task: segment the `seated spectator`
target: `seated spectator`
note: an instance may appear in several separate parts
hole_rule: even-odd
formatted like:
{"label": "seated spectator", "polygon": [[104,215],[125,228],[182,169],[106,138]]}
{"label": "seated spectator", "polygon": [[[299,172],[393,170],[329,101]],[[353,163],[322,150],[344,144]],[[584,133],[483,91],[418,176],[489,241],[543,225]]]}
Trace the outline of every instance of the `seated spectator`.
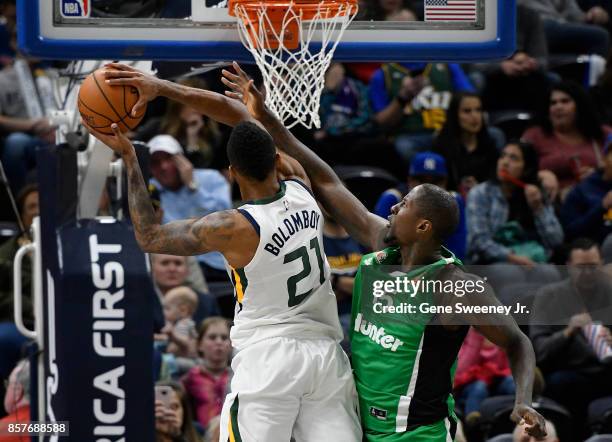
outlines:
{"label": "seated spectator", "polygon": [[458,64],[427,63],[387,63],[375,72],[370,83],[370,99],[375,121],[392,136],[395,148],[408,165],[414,153],[431,149],[435,132],[441,129],[446,119],[446,113],[453,92],[473,91],[473,88],[464,72]]}
{"label": "seated spectator", "polygon": [[192,317],[196,310],[198,303],[198,299],[196,293],[190,288],[183,286],[179,286],[167,292],[163,301],[163,307],[166,324],[161,332],[166,338],[168,344],[166,351],[174,355],[177,359],[180,358],[192,359],[196,357],[196,342],[197,334],[195,324]]}
{"label": "seated spectator", "polygon": [[546,430],[547,434],[545,438],[541,439],[537,439],[529,435],[525,429],[529,425],[525,422],[516,426],[513,432],[513,442],[559,442],[555,426],[551,421],[546,420]]}
{"label": "seated spectator", "polygon": [[603,168],[593,173],[572,189],[567,196],[561,209],[560,213],[567,237],[571,239],[579,237],[588,237],[599,243],[603,242],[612,232],[612,136],[610,136],[604,151]]}
{"label": "seated spectator", "polygon": [[190,405],[190,398],[181,385],[175,382],[168,381],[166,382],[158,382],[155,386],[164,386],[171,387],[174,393],[171,397],[167,405],[157,399],[155,402],[155,422],[156,442],[201,442],[193,423]]}
{"label": "seated spectator", "polygon": [[[168,100],[165,113],[162,117],[151,118],[138,128],[132,137],[139,140],[149,140],[159,134],[167,134],[175,138],[184,149],[184,153],[188,160],[197,168],[212,168],[216,169],[225,168],[225,154],[222,150],[221,141],[221,133],[217,122],[208,118],[192,108],[172,100]],[[195,87],[201,89],[210,89],[205,81],[197,76],[181,80],[176,83],[189,87]]]}
{"label": "seated spectator", "polygon": [[540,169],[552,172],[558,180],[562,196],[568,191],[571,186],[585,178],[601,165],[602,147],[606,135],[612,131],[609,127],[600,125],[599,118],[587,94],[580,85],[569,82],[564,82],[553,87],[550,96],[548,114],[539,126],[532,127],[524,133],[523,138],[533,144],[539,156],[539,165]]}
{"label": "seated spectator", "polygon": [[479,264],[502,263],[515,265],[488,266],[491,273],[488,277],[493,286],[498,288],[508,283],[530,282],[533,277],[542,278],[547,275],[554,280],[558,275],[555,267],[535,264],[546,262],[554,249],[563,243],[563,231],[551,205],[545,198],[538,184],[538,157],[532,146],[526,143],[511,141],[503,150],[497,164],[497,177],[473,187],[468,195],[467,204],[468,250],[473,263]]}
{"label": "seated spectator", "polygon": [[4,442],[20,442],[26,438],[21,435],[11,436],[6,429],[9,424],[25,424],[30,423],[30,365],[28,360],[21,360],[10,374],[6,388],[4,399],[4,409],[9,414],[0,420],[0,440]]}
{"label": "seated spectator", "polygon": [[[375,209],[375,213],[383,218],[387,218],[391,213],[391,209],[394,205],[398,204],[411,189],[421,184],[427,183],[436,185],[445,189],[447,188],[447,178],[448,174],[444,158],[439,155],[432,152],[423,152],[414,156],[411,162],[407,181],[407,185],[401,185],[394,189],[389,189],[382,194],[377,203]],[[464,259],[466,255],[467,237],[467,232],[465,212],[465,203],[463,198],[459,193],[451,192],[455,197],[460,211],[460,222],[456,230],[445,242],[445,246],[451,251],[460,259]]]}
{"label": "seated spectator", "polygon": [[[29,116],[26,100],[22,95],[19,85],[21,81],[14,66],[10,65],[0,71],[0,131],[4,137],[3,146],[0,150],[0,156],[11,188],[14,193],[18,193],[28,181],[28,175],[35,167],[35,153],[37,148],[55,142],[55,127],[51,125],[49,120],[45,117],[33,118]],[[33,65],[33,61],[28,64]]]}
{"label": "seated spectator", "polygon": [[586,12],[582,11],[575,0],[558,1],[554,0],[519,0],[519,4],[523,4],[535,10],[543,20],[548,42],[550,53],[577,54],[590,54],[594,53],[606,57],[609,49],[609,36],[606,30],[602,29],[598,24],[604,25],[609,21],[609,17],[602,8],[592,9]]}
{"label": "seated spectator", "polygon": [[476,72],[485,77],[485,83],[482,96],[485,109],[490,112],[513,110],[520,110],[534,112],[539,112],[542,103],[546,100],[546,92],[550,85],[549,79],[546,71],[547,66],[548,48],[542,20],[534,11],[524,5],[517,5],[517,34],[516,51],[512,56],[501,62],[479,63],[475,65]]}
{"label": "seated spectator", "polygon": [[[160,298],[163,299],[169,291],[177,287],[185,285],[188,272],[187,261],[186,257],[178,256],[155,254],[151,254],[152,274],[155,285],[160,293]],[[216,300],[212,295],[196,292],[198,296],[198,307],[192,317],[195,322],[197,323],[210,316],[215,316],[219,315],[219,308]]]}
{"label": "seated spectator", "polygon": [[[148,142],[151,154],[150,167],[153,178],[152,182],[160,190],[161,204],[164,211],[163,223],[179,220],[204,216],[213,212],[231,208],[230,184],[218,171],[209,169],[194,169],[190,161],[182,154],[183,150],[178,141],[169,135],[158,135]],[[199,262],[207,282],[228,280],[223,257],[218,251],[198,256]]]}
{"label": "seated spectator", "polygon": [[350,328],[353,286],[356,272],[362,257],[362,248],[354,239],[349,236],[345,229],[334,220],[325,210],[321,208],[325,221],[323,225],[323,241],[324,251],[331,269],[331,275],[332,287],[337,299],[338,312],[341,325],[344,332],[344,339],[342,343],[343,348],[348,351],[350,344],[349,336]]}
{"label": "seated spectator", "polygon": [[475,93],[455,93],[448,109],[446,122],[434,142],[435,150],[444,157],[449,166],[448,177],[448,189],[457,190],[464,196],[475,185],[489,179],[495,167],[498,156],[498,149],[484,121],[481,98]]}
{"label": "seated spectator", "polygon": [[610,344],[610,328],[612,321],[612,284],[610,278],[602,269],[602,260],[598,246],[593,241],[586,239],[577,239],[569,247],[568,267],[569,277],[563,281],[542,287],[535,298],[530,325],[530,336],[534,346],[538,366],[543,372],[546,382],[545,395],[558,402],[572,412],[576,422],[585,422],[588,403],[595,399],[612,394],[612,365],[604,363],[594,349],[591,335],[586,327],[595,323],[603,324],[600,333]]}
{"label": "seated spectator", "polygon": [[470,329],[459,352],[457,369],[455,375],[454,386],[460,403],[464,403],[464,411],[466,428],[472,428],[479,424],[481,416],[480,405],[487,397],[497,395],[515,395],[515,385],[512,377],[508,359],[504,351],[471,328]]}
{"label": "seated spectator", "polygon": [[229,364],[232,349],[229,336],[230,330],[229,322],[225,319],[220,317],[211,317],[202,322],[199,333],[198,348],[201,358],[199,364],[191,369],[182,380],[184,387],[193,399],[197,420],[206,431],[215,417],[220,415],[226,394],[229,389],[229,383],[231,376],[231,371]]}
{"label": "seated spectator", "polygon": [[[20,359],[23,345],[27,340],[18,330],[14,322],[13,285],[13,260],[20,247],[30,242],[29,234],[24,233],[9,239],[0,246],[0,375],[0,379],[6,379],[18,360]],[[17,204],[21,219],[26,230],[28,232],[34,219],[39,213],[38,188],[34,185],[30,185],[23,188],[17,198]],[[22,290],[23,296],[22,308],[24,323],[28,326],[32,326],[33,320],[31,261],[27,257],[23,260],[22,269]]]}
{"label": "seated spectator", "polygon": [[332,63],[325,76],[325,86],[321,96],[321,102],[319,110],[321,121],[321,128],[314,133],[318,153],[332,166],[353,155],[366,152],[360,152],[364,139],[373,134],[374,128],[369,105],[367,87],[359,81],[346,76],[346,70],[341,63]]}

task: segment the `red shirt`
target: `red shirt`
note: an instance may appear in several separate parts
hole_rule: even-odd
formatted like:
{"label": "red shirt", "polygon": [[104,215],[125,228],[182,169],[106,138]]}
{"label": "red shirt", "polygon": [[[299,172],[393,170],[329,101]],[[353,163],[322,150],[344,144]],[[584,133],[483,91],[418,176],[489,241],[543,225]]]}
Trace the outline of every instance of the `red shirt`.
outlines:
{"label": "red shirt", "polygon": [[227,386],[230,375],[230,371],[228,367],[219,375],[215,376],[198,366],[193,368],[184,376],[183,381],[184,386],[188,393],[192,396],[195,406],[197,421],[206,429],[209,422],[215,416],[220,415],[227,391]]}
{"label": "red shirt", "polygon": [[[540,127],[535,126],[529,129],[524,133],[522,138],[532,143],[539,156],[539,170],[551,170],[558,177],[561,189],[573,184],[577,181],[574,169],[576,161],[582,166],[598,168],[597,159],[595,148],[599,150],[601,159],[603,156],[602,148],[603,140],[594,143],[590,141],[579,144],[568,144],[563,142],[553,133],[549,135]],[[605,137],[612,131],[612,128],[605,126],[603,128]]]}
{"label": "red shirt", "polygon": [[454,388],[457,389],[474,381],[479,380],[483,381],[489,385],[496,378],[501,377],[510,376],[511,372],[508,359],[506,355],[502,349],[488,341],[471,327],[461,347],[458,357],[458,363],[455,375],[455,383]]}
{"label": "red shirt", "polygon": [[[1,419],[0,420],[0,428],[5,435],[9,424],[14,424],[18,423],[21,424],[30,422],[30,409],[29,405],[26,405],[17,409],[15,412]],[[30,442],[31,439],[30,436],[23,434],[19,435],[15,434],[16,435],[8,435],[0,436],[0,442]]]}

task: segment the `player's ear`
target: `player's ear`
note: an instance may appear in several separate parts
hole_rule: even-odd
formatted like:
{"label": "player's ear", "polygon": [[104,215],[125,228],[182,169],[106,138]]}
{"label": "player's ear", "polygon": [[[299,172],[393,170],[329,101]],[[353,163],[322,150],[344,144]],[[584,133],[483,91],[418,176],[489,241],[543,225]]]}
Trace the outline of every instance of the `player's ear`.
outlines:
{"label": "player's ear", "polygon": [[427,234],[432,232],[433,227],[431,221],[430,221],[426,219],[421,219],[417,224],[417,233],[422,234]]}
{"label": "player's ear", "polygon": [[231,183],[235,182],[236,179],[234,169],[232,165],[229,165],[228,170],[228,175],[229,180]]}

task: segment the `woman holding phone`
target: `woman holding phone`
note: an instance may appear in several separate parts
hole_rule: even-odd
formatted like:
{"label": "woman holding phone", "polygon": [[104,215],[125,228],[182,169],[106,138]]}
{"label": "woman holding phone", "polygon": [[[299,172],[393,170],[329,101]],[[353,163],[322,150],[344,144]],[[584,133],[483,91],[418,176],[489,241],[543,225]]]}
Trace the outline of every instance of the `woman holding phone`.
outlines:
{"label": "woman holding phone", "polygon": [[180,384],[170,381],[161,381],[156,384],[155,389],[155,418],[156,442],[200,442],[201,440],[197,434],[193,422],[188,395]]}

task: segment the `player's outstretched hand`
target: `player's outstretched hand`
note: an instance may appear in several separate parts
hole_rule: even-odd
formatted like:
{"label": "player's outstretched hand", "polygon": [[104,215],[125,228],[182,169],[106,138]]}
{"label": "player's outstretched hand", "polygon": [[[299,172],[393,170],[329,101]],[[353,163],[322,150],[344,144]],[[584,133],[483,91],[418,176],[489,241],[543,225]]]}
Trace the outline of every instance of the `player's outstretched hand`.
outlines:
{"label": "player's outstretched hand", "polygon": [[87,129],[89,133],[93,135],[119,155],[123,157],[125,155],[134,151],[134,147],[128,138],[120,130],[118,125],[114,123],[110,126],[113,132],[113,136],[109,135],[103,134],[89,126],[83,119],[82,123]]}
{"label": "player's outstretched hand", "polygon": [[160,85],[162,80],[152,75],[147,74],[127,65],[119,63],[110,63],[105,66],[106,70],[104,75],[107,83],[112,86],[128,86],[135,87],[139,93],[139,99],[132,109],[132,116],[135,117],[141,114],[148,102],[153,100],[159,95]]}
{"label": "player's outstretched hand", "polygon": [[246,106],[249,112],[254,118],[259,120],[265,115],[266,111],[263,94],[255,87],[254,82],[240,67],[238,63],[234,61],[233,66],[235,73],[229,71],[224,69],[222,71],[223,76],[221,78],[222,82],[230,89],[225,91],[225,95],[243,102]]}
{"label": "player's outstretched hand", "polygon": [[516,405],[512,413],[511,418],[516,424],[526,424],[525,430],[527,434],[536,438],[537,439],[542,439],[547,436],[546,430],[546,426],[544,417],[532,408],[526,405]]}

